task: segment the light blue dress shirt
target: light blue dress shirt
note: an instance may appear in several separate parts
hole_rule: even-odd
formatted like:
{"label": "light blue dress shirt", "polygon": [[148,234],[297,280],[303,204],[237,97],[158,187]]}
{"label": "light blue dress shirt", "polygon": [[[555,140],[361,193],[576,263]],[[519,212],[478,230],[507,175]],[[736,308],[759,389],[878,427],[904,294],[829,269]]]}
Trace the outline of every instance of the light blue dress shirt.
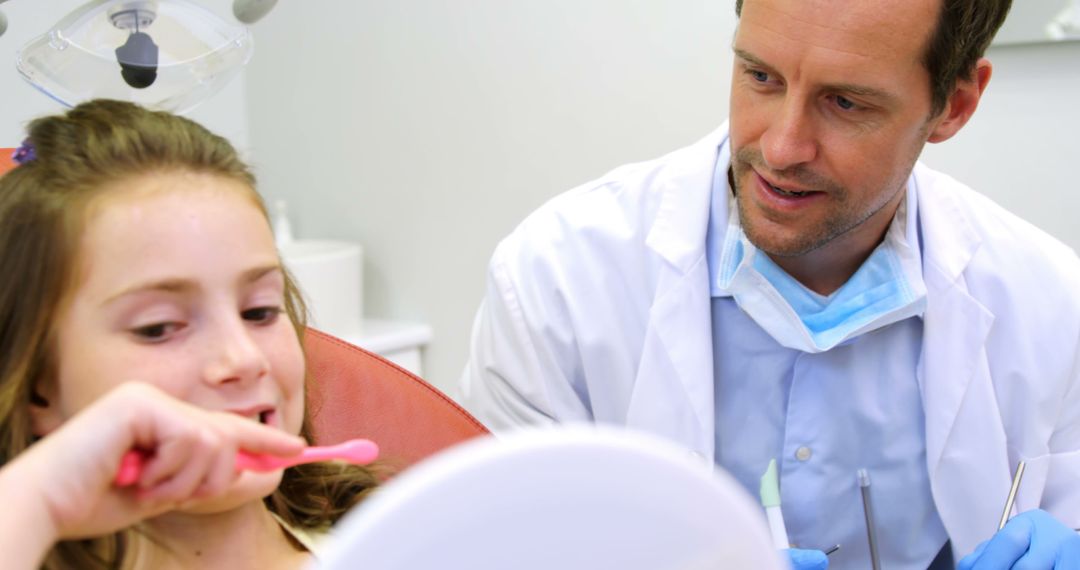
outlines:
{"label": "light blue dress shirt", "polygon": [[[711,282],[713,286],[712,313],[716,407],[716,461],[757,498],[760,479],[770,459],[777,459],[780,477],[782,509],[790,540],[796,547],[824,549],[840,543],[841,549],[829,557],[831,570],[865,570],[871,567],[861,496],[855,473],[863,467],[869,472],[882,567],[892,570],[926,570],[949,539],[934,506],[927,473],[923,406],[915,371],[921,354],[922,330],[921,314],[860,334],[823,353],[808,353],[781,346],[717,286],[720,253],[727,219],[717,215],[717,206],[731,199],[726,175],[729,153],[722,149],[713,188],[707,250]],[[906,207],[893,223],[906,223],[907,246],[918,249],[917,205],[913,188],[908,189]],[[886,241],[882,247],[898,247]],[[907,278],[922,280],[921,274]]]}

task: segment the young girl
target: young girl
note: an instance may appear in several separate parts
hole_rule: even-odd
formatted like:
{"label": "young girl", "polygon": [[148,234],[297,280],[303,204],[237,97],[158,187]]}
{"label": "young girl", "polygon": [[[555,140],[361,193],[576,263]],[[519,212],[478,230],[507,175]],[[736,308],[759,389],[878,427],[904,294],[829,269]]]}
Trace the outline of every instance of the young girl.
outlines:
{"label": "young girl", "polygon": [[[227,142],[186,119],[115,101],[95,101],[32,123],[15,168],[0,179],[0,465],[0,504],[19,509],[19,520],[0,523],[0,545],[8,564],[16,552],[26,567],[67,568],[296,568],[310,560],[302,531],[325,529],[375,485],[375,477],[362,468],[315,464],[266,474],[232,472],[237,448],[286,455],[298,452],[307,427],[304,409],[303,304],[278,257],[265,210],[251,174]],[[121,456],[132,447],[149,451],[152,457],[135,488],[120,489],[111,484]]]}

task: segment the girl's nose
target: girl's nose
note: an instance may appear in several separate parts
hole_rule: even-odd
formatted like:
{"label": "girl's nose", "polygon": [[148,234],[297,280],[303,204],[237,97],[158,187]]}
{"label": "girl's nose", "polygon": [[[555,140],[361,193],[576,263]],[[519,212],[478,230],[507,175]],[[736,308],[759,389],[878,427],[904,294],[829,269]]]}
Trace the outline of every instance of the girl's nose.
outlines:
{"label": "girl's nose", "polygon": [[265,375],[269,370],[269,362],[261,348],[252,336],[246,322],[238,317],[215,327],[216,333],[208,335],[206,341],[208,354],[204,375],[206,382],[215,385],[230,383],[241,384],[251,382]]}

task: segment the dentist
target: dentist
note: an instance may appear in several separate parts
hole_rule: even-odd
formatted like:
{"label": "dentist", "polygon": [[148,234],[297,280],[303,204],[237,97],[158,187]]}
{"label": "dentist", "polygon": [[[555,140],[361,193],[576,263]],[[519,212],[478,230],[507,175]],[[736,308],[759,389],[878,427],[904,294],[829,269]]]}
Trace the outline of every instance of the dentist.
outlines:
{"label": "dentist", "polygon": [[[654,161],[624,167],[549,201],[499,244],[490,263],[486,295],[476,319],[463,389],[467,406],[494,429],[579,420],[630,426],[669,437],[729,471],[753,493],[771,458],[777,462],[794,567],[864,569],[871,566],[856,471],[864,468],[873,477],[874,513],[882,565],[892,570],[960,567],[965,569],[1080,568],[1080,461],[1080,263],[1073,251],[951,178],[916,162],[924,144],[948,140],[970,120],[992,75],[984,52],[1009,11],[1011,0],[738,0],[730,120],[702,141]],[[1027,466],[1012,521],[996,531],[1015,467],[1023,459]],[[844,546],[828,559],[817,550],[835,543]]]}

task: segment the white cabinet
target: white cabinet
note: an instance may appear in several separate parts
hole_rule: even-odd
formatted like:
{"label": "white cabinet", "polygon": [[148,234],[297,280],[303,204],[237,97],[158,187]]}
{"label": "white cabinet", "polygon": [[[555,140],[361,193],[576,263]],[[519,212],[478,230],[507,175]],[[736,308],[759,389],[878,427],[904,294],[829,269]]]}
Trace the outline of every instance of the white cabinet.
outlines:
{"label": "white cabinet", "polygon": [[432,328],[425,323],[405,322],[376,319],[363,319],[361,333],[343,338],[343,340],[380,355],[422,378],[422,350],[432,339]]}

